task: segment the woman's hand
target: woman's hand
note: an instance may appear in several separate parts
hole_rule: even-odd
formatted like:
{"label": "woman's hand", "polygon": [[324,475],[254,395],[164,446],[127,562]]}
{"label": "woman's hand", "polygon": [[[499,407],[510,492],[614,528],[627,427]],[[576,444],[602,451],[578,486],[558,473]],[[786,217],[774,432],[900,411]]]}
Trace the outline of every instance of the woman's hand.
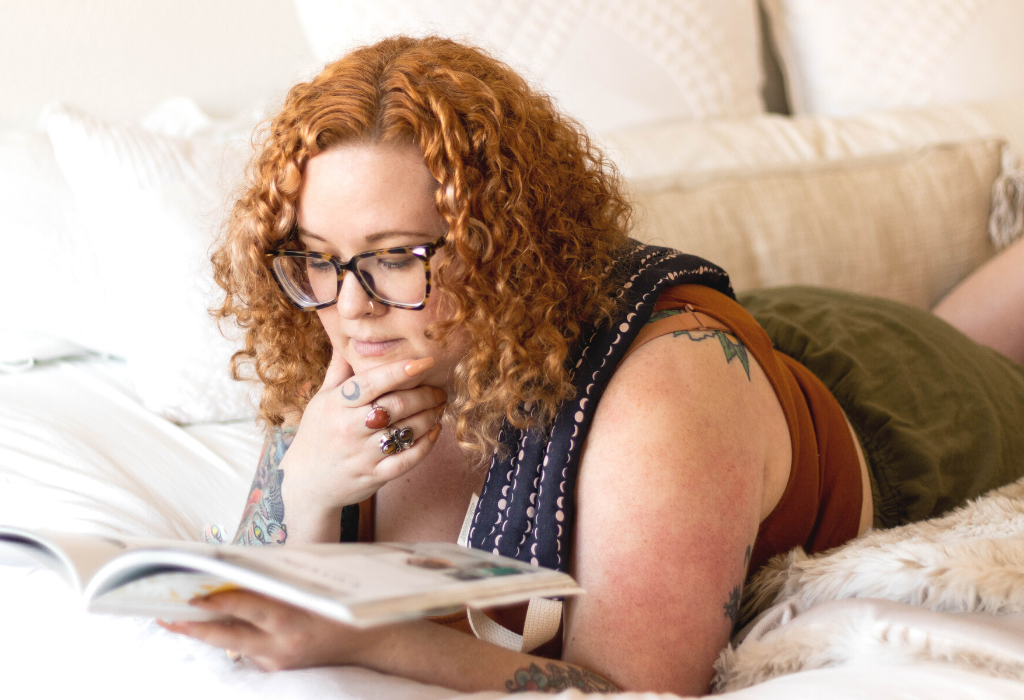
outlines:
{"label": "woman's hand", "polygon": [[[350,367],[337,353],[333,357],[321,388],[306,407],[293,442],[278,467],[287,476],[281,479],[281,492],[290,541],[338,541],[341,509],[346,505],[358,503],[370,496],[385,484],[405,474],[423,461],[435,444],[441,429],[439,422],[447,396],[442,389],[426,386],[415,386],[418,376],[435,364],[432,358],[402,361],[376,367],[354,376]],[[392,428],[411,428],[415,441],[412,446],[390,455],[382,453],[381,440],[386,431],[366,427],[366,421],[374,405],[384,408],[390,416]]]}
{"label": "woman's hand", "polygon": [[373,655],[379,643],[388,633],[389,627],[361,630],[251,592],[240,590],[217,594],[190,602],[195,607],[227,616],[233,619],[207,622],[157,622],[164,628],[240,654],[264,670],[270,671],[321,666],[359,663],[363,655]]}

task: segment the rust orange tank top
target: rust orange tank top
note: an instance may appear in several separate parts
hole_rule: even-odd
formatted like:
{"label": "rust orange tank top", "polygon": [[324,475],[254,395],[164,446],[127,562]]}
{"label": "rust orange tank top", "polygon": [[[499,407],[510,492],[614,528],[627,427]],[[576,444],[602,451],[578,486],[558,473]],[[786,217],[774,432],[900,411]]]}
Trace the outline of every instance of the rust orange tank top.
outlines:
{"label": "rust orange tank top", "polygon": [[[856,448],[841,407],[824,384],[800,363],[774,349],[767,334],[741,305],[711,288],[699,285],[681,285],[663,291],[654,312],[687,308],[717,320],[740,340],[761,366],[781,404],[790,432],[792,448],[792,467],[786,488],[778,504],[760,525],[751,556],[749,572],[753,572],[773,556],[801,545],[808,553],[823,551],[857,537],[862,501],[861,474]],[[686,313],[657,320],[644,327],[630,348],[629,353],[654,338],[678,330],[692,330],[694,321]]]}

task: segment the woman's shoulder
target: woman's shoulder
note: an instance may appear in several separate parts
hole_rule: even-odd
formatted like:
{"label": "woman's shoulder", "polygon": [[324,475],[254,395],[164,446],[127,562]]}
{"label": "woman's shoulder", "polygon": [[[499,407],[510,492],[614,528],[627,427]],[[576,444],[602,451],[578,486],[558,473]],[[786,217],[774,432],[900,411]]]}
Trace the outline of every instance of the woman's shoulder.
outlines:
{"label": "woman's shoulder", "polygon": [[756,359],[736,336],[723,330],[674,331],[650,340],[627,357],[616,370],[599,403],[588,437],[580,468],[594,472],[613,468],[624,461],[645,466],[662,480],[705,484],[708,475],[746,480],[757,485],[759,517],[769,514],[786,486],[792,455],[788,423],[772,387]]}
{"label": "woman's shoulder", "polygon": [[592,426],[590,439],[599,438],[604,429],[618,432],[616,426],[625,422],[645,435],[657,426],[672,425],[671,441],[685,449],[691,425],[699,422],[703,435],[713,431],[728,434],[743,426],[745,433],[753,437],[759,424],[757,408],[772,391],[757,362],[734,334],[720,330],[673,331],[648,341],[629,355],[616,369],[603,394]]}

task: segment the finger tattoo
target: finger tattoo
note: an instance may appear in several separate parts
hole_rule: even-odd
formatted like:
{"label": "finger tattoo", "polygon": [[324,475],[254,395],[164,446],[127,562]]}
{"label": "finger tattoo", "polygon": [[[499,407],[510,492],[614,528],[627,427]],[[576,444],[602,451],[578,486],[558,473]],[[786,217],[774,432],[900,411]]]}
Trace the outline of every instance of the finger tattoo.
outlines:
{"label": "finger tattoo", "polygon": [[361,393],[358,383],[353,380],[342,385],[341,391],[344,398],[351,401],[358,399]]}

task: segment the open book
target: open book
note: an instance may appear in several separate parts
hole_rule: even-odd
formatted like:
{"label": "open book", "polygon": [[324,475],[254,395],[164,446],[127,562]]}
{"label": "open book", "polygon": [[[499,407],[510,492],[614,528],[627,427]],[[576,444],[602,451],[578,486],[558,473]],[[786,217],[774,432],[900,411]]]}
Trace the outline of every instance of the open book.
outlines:
{"label": "open book", "polygon": [[189,599],[231,589],[248,589],[343,622],[362,627],[453,612],[467,606],[478,608],[521,602],[534,597],[559,597],[583,593],[569,575],[450,543],[324,544],[250,547],[124,537],[107,537],[51,532],[33,532],[0,526],[0,563],[32,560],[58,572],[81,593],[87,609],[92,612],[155,617],[170,621],[214,619],[216,615],[188,605]]}

